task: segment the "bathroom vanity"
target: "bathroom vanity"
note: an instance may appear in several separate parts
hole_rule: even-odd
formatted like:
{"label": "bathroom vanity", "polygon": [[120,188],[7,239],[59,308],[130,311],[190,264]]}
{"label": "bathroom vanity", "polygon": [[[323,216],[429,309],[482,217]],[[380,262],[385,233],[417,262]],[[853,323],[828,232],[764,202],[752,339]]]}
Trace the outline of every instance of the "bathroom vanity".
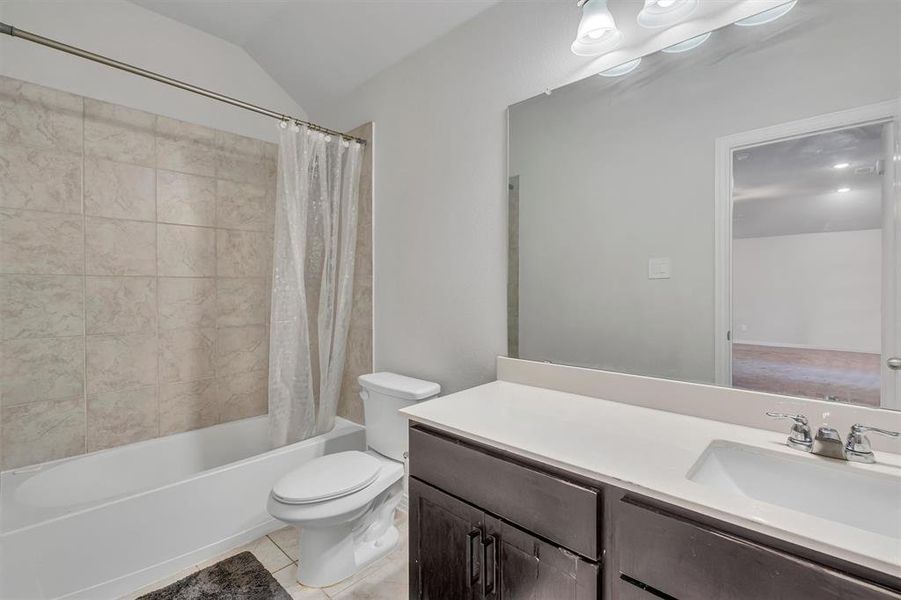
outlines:
{"label": "bathroom vanity", "polygon": [[[896,513],[878,503],[901,499],[898,456],[877,451],[881,465],[853,465],[790,450],[783,434],[509,382],[498,381],[408,409],[410,451],[410,598],[512,599],[719,600],[838,599],[873,600],[901,599],[901,524]],[[778,490],[774,482],[784,476],[794,479],[797,489]],[[821,479],[835,497],[816,488]],[[770,475],[751,474],[757,467]],[[801,505],[789,507],[794,497]]]}

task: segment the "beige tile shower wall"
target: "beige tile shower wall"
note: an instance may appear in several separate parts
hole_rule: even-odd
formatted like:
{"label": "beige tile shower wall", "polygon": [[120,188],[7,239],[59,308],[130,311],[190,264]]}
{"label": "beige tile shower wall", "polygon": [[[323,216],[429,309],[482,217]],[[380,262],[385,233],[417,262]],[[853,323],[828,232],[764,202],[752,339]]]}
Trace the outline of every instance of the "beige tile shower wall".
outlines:
{"label": "beige tile shower wall", "polygon": [[357,240],[355,262],[352,312],[348,336],[348,343],[338,415],[359,423],[365,423],[362,402],[359,397],[359,387],[357,379],[360,375],[373,372],[373,356],[372,269],[373,263],[372,240],[373,188],[373,123],[367,123],[351,131],[351,135],[365,139],[369,142],[364,152],[360,185]]}
{"label": "beige tile shower wall", "polygon": [[265,413],[267,404],[269,282],[277,153],[274,145],[10,79],[0,77],[0,467],[8,469]]}

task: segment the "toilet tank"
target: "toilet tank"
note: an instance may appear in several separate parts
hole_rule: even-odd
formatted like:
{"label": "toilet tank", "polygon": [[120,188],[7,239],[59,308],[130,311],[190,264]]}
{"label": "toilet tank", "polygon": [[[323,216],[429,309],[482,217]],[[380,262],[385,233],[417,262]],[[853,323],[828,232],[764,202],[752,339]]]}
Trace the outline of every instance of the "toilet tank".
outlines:
{"label": "toilet tank", "polygon": [[367,443],[370,449],[399,462],[403,462],[408,443],[407,418],[398,411],[419,401],[437,396],[440,392],[440,386],[436,383],[412,378],[389,372],[380,372],[359,376],[358,381],[361,387],[360,394],[364,408]]}

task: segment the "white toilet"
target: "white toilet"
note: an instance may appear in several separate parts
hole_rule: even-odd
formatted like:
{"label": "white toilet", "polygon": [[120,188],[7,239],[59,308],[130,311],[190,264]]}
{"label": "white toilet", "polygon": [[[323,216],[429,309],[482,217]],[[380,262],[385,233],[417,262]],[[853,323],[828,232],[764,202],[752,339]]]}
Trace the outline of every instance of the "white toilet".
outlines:
{"label": "white toilet", "polygon": [[394,524],[394,513],[403,496],[405,454],[407,449],[407,420],[397,410],[441,393],[438,384],[386,372],[359,376],[364,407],[368,451],[349,451],[326,455],[309,461],[281,478],[273,487],[268,502],[268,511],[274,517],[299,529],[299,556],[297,581],[311,587],[325,587],[346,579],[364,567],[388,553],[397,544],[399,533]]}

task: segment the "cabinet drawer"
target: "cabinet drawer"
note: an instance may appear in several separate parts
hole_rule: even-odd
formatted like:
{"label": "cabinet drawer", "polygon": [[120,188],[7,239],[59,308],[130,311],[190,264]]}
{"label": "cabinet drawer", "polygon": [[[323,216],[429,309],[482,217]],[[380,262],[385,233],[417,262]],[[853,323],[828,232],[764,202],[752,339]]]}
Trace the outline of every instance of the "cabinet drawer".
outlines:
{"label": "cabinet drawer", "polygon": [[410,475],[458,497],[523,528],[594,561],[599,555],[600,520],[600,493],[596,490],[583,487],[534,469],[493,456],[470,446],[412,427],[410,431]]}
{"label": "cabinet drawer", "polygon": [[613,552],[619,572],[678,600],[795,600],[799,598],[815,598],[819,600],[901,600],[901,595],[814,563],[706,527],[626,497],[615,505]]}

